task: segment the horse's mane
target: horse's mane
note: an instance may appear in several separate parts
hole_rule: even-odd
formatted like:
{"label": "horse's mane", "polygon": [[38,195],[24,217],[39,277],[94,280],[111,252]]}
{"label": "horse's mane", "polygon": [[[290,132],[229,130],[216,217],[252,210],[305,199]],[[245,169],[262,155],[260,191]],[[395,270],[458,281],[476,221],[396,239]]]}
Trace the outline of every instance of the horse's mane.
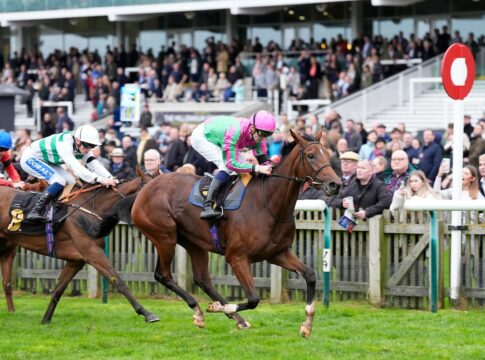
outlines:
{"label": "horse's mane", "polygon": [[[285,159],[292,151],[296,146],[298,144],[297,141],[291,141],[293,142],[286,141],[283,146],[281,152],[281,159],[279,163],[273,168],[276,169],[283,163]],[[315,141],[315,137],[304,134],[302,136],[304,140],[309,141]]]}

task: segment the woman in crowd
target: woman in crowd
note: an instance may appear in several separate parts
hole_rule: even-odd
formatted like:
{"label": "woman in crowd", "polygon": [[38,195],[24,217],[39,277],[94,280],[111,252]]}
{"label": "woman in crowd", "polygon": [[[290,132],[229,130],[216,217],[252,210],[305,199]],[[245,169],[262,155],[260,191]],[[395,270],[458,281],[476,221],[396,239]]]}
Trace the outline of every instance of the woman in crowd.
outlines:
{"label": "woman in crowd", "polygon": [[435,199],[439,199],[439,194],[431,188],[425,175],[423,171],[417,170],[411,173],[408,179],[407,185],[401,186],[401,188],[394,192],[393,199],[390,208],[391,211],[395,211],[401,209],[403,209],[405,200],[413,198]]}
{"label": "woman in crowd", "polygon": [[[462,173],[462,190],[459,199],[462,200],[483,200],[485,199],[479,190],[479,180],[477,168],[471,165],[468,165],[463,168]],[[445,173],[446,167],[442,164],[439,169],[438,175],[434,183],[434,189],[440,193],[442,199],[452,199],[452,191],[453,191],[451,187],[441,191],[441,181],[442,177]]]}

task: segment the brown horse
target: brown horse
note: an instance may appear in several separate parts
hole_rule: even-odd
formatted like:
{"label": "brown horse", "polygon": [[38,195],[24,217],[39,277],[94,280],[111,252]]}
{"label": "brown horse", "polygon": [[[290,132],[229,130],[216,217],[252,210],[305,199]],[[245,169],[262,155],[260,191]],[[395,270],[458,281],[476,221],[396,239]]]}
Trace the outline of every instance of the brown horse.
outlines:
{"label": "brown horse", "polygon": [[[115,188],[105,188],[98,186],[93,186],[90,191],[83,192],[77,197],[68,202],[68,217],[55,235],[55,257],[67,260],[52,294],[51,300],[42,321],[43,324],[50,323],[54,311],[63,293],[70,282],[86,263],[90,264],[100,273],[109,279],[121,294],[125,296],[138,314],[144,316],[146,322],[154,322],[160,319],[148,311],[136,300],[104,254],[104,240],[90,238],[79,224],[82,219],[87,222],[92,222],[98,216],[103,216],[111,209],[112,205],[121,199],[140,190],[145,181],[141,176],[132,180],[121,183]],[[10,232],[6,230],[11,220],[8,209],[15,195],[19,191],[8,187],[0,187],[0,205],[3,210],[0,214],[0,262],[3,279],[3,286],[7,303],[8,311],[13,312],[14,306],[12,297],[11,272],[13,260],[16,253],[16,247],[19,246],[44,255],[48,255],[46,236],[36,236]],[[84,208],[78,210],[76,204]]]}
{"label": "brown horse", "polygon": [[[179,287],[172,277],[171,264],[177,243],[186,249],[191,259],[195,283],[203,289],[214,302],[208,308],[208,312],[222,312],[237,321],[238,328],[249,327],[249,324],[237,313],[244,310],[254,309],[260,301],[250,267],[252,263],[266,260],[303,276],[307,284],[307,295],[306,318],[300,328],[300,333],[306,337],[310,335],[315,311],[314,299],[316,278],[314,270],[302,263],[290,250],[295,234],[294,210],[301,186],[305,181],[318,188],[322,188],[331,195],[338,193],[341,182],[330,166],[330,159],[318,141],[308,142],[296,133],[290,132],[295,141],[293,148],[274,169],[272,177],[255,177],[249,183],[240,209],[235,212],[227,212],[225,218],[219,222],[219,235],[226,240],[224,254],[245,292],[248,299],[246,303],[236,304],[229,304],[213,287],[208,269],[208,252],[218,252],[211,239],[208,222],[199,219],[200,209],[188,202],[189,194],[198,177],[186,174],[173,173],[160,176],[151,182],[139,192],[134,202],[131,214],[134,224],[154,243],[159,255],[159,260],[154,277],[160,282],[183,298],[194,312],[193,320],[195,324],[201,327],[205,326],[204,316],[195,298]],[[316,138],[321,138],[321,131]]]}

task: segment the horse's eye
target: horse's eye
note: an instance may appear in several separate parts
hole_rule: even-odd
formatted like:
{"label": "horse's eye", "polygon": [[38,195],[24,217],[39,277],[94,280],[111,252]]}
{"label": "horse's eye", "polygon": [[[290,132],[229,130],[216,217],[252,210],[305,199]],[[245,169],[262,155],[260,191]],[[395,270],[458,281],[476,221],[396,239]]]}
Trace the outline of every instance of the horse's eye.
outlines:
{"label": "horse's eye", "polygon": [[310,159],[313,159],[314,157],[314,155],[313,154],[309,154],[306,156]]}

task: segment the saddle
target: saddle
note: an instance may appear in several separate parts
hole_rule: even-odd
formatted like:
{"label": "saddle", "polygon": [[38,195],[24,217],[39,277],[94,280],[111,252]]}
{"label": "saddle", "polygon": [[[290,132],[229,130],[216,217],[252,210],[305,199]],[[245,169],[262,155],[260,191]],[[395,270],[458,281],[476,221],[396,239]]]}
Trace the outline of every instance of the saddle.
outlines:
{"label": "saddle", "polygon": [[[15,196],[10,205],[9,212],[11,217],[11,221],[7,229],[10,232],[14,233],[18,232],[27,235],[46,235],[46,224],[41,222],[32,222],[25,219],[27,215],[34,205],[41,194],[40,193],[24,192],[18,192]],[[52,205],[53,213],[52,223],[54,233],[58,231],[62,225],[64,221],[59,222],[59,220],[67,214],[67,206],[56,201],[49,203],[48,208]]]}
{"label": "saddle", "polygon": [[[222,188],[216,198],[216,202],[217,206],[221,206],[224,210],[237,210],[240,206],[244,197],[245,191],[248,184],[252,177],[250,174],[241,174],[241,176],[237,175],[232,175],[229,180]],[[213,175],[205,173],[203,178],[199,179],[193,186],[189,198],[190,203],[199,207],[203,207],[203,205],[207,196],[210,185],[213,178]]]}

